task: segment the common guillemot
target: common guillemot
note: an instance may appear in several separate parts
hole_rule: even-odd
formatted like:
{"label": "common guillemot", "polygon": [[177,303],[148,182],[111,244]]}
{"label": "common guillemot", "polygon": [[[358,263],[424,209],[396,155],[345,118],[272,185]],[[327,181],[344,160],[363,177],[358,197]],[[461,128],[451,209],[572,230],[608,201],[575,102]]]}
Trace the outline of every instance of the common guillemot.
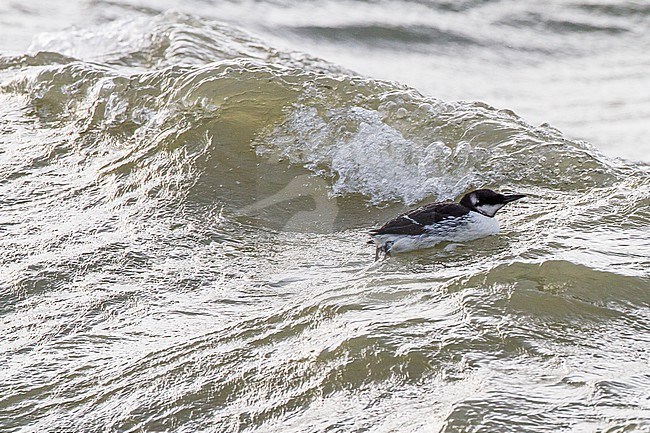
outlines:
{"label": "common guillemot", "polygon": [[499,224],[493,217],[499,209],[508,203],[526,197],[521,194],[504,195],[488,189],[478,189],[463,196],[459,203],[447,202],[441,202],[431,203],[400,215],[392,219],[379,228],[371,230],[370,234],[376,246],[375,260],[378,260],[381,251],[388,256],[392,253],[397,253],[431,247],[443,241],[452,241],[459,242],[472,240],[499,233]]}

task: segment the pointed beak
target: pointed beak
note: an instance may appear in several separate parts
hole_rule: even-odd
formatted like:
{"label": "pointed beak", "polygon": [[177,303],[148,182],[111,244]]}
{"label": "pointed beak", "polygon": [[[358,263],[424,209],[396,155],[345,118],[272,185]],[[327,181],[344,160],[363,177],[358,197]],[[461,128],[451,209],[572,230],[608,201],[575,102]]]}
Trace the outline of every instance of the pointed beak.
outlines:
{"label": "pointed beak", "polygon": [[509,195],[504,195],[504,203],[509,203],[520,199],[526,197],[526,195],[520,194],[513,194]]}

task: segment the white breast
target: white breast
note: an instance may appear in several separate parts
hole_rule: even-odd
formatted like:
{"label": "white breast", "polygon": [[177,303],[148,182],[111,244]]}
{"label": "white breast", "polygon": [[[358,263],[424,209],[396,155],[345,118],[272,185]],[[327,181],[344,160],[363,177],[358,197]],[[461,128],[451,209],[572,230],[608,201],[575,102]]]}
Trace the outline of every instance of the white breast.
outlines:
{"label": "white breast", "polygon": [[492,235],[499,234],[499,222],[494,218],[485,216],[477,212],[471,211],[468,215],[469,220],[467,224],[459,227],[454,232],[452,241],[468,241]]}

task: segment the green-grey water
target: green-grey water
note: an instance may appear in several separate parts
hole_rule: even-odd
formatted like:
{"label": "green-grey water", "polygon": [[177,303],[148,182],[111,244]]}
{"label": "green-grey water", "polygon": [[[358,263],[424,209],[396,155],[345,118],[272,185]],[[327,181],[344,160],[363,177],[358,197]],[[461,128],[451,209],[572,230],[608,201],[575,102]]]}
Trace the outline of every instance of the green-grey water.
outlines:
{"label": "green-grey water", "polygon": [[[0,56],[0,366],[0,430],[9,432],[144,431],[196,432],[267,431],[621,432],[650,430],[650,170],[647,164],[608,157],[587,142],[572,140],[547,123],[536,127],[506,107],[433,98],[405,85],[368,76],[308,54],[277,47],[239,27],[209,17],[148,9],[144,3],[96,3],[106,18],[95,25],[38,35],[25,51]],[[455,199],[478,186],[523,193],[528,197],[500,211],[500,235],[403,255],[375,263],[366,231],[407,208],[433,200]],[[630,4],[627,9],[611,4],[605,12],[631,24],[648,18],[641,5]],[[402,44],[404,33],[380,32],[383,37]],[[302,30],[318,40],[326,30],[305,26]],[[131,8],[138,14],[116,19],[111,14]],[[648,140],[627,147],[641,156]],[[308,15],[292,2],[275,5]],[[584,31],[565,21],[563,31]],[[251,8],[250,4],[233,2],[229,7]],[[472,15],[473,5],[455,12]]]}

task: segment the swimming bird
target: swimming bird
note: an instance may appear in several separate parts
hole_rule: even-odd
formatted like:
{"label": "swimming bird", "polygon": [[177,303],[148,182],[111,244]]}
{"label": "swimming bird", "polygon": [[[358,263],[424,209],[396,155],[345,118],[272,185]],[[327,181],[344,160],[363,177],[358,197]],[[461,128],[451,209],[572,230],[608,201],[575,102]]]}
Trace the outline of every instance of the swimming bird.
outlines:
{"label": "swimming bird", "polygon": [[431,203],[402,214],[390,220],[380,227],[369,232],[376,246],[375,260],[378,260],[381,251],[388,257],[392,253],[411,251],[431,247],[443,241],[454,241],[459,242],[468,241],[499,233],[499,223],[494,217],[497,211],[507,204],[526,196],[522,194],[515,194],[505,195],[489,189],[478,189],[463,196],[459,203],[447,202],[441,202]]}

